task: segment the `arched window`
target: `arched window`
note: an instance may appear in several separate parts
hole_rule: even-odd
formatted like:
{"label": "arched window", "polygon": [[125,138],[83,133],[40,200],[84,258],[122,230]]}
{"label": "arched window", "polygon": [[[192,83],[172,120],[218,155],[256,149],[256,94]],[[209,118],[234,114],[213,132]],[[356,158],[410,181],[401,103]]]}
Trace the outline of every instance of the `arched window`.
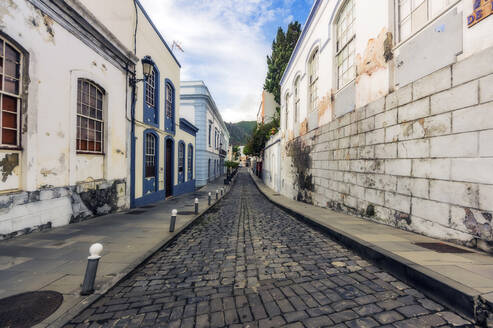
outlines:
{"label": "arched window", "polygon": [[152,62],[153,64],[151,72],[144,82],[144,123],[152,125],[158,127],[159,125],[159,75],[160,77],[159,71],[157,67],[147,55],[146,59]]}
{"label": "arched window", "polygon": [[6,40],[0,37],[0,124],[0,145],[5,146],[20,146],[20,116],[21,94],[21,73],[22,53]]}
{"label": "arched window", "polygon": [[336,49],[336,58],[338,79],[337,81],[338,89],[340,89],[353,80],[356,75],[356,68],[354,64],[355,50],[355,36],[356,38],[354,27],[355,18],[354,13],[354,0],[348,0],[344,5],[340,12],[336,25],[337,36]]}
{"label": "arched window", "polygon": [[152,178],[156,176],[156,137],[155,135],[151,133],[147,133],[145,139],[145,177],[148,178]]}
{"label": "arched window", "polygon": [[298,76],[295,81],[294,88],[295,103],[294,114],[294,123],[297,123],[299,118],[300,96],[299,98],[299,95],[300,77]]}
{"label": "arched window", "polygon": [[78,79],[77,96],[77,152],[97,153],[102,154],[104,150],[104,125],[103,106],[105,91],[92,81],[84,79]]}
{"label": "arched window", "polygon": [[165,96],[166,94],[165,103],[165,127],[166,131],[173,132],[175,127],[174,123],[175,107],[175,90],[173,85],[170,80],[166,80],[165,87]]}
{"label": "arched window", "polygon": [[187,171],[188,181],[192,180],[193,176],[193,147],[190,143],[188,146],[188,156],[187,161],[188,159]]}
{"label": "arched window", "polygon": [[289,93],[286,93],[285,98],[285,118],[284,122],[285,130],[289,129],[288,128],[289,112]]}
{"label": "arched window", "polygon": [[318,105],[318,76],[319,52],[317,48],[310,57],[309,64],[309,111],[311,112],[316,110]]}
{"label": "arched window", "polygon": [[182,140],[179,142],[178,151],[178,181],[179,183],[183,183],[184,181],[184,175],[185,155],[185,145]]}

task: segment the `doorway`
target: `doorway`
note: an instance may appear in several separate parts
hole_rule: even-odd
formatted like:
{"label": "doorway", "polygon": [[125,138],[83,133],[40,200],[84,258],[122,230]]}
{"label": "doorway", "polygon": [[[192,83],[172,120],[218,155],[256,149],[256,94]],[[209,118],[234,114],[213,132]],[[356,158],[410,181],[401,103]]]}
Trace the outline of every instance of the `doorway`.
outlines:
{"label": "doorway", "polygon": [[166,148],[165,155],[166,153],[165,166],[166,171],[165,182],[165,196],[167,197],[172,196],[173,192],[173,143],[172,139],[167,139],[166,142]]}

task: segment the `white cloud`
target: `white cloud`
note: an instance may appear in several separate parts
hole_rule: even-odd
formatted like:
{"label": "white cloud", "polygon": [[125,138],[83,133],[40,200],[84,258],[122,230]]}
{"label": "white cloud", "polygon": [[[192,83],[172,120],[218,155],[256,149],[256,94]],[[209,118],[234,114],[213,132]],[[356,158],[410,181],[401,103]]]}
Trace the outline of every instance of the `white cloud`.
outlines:
{"label": "white cloud", "polygon": [[[182,80],[204,80],[212,94],[225,121],[254,120],[259,106],[263,84],[266,72],[266,55],[270,53],[270,49],[273,36],[264,37],[262,29],[265,25],[289,17],[289,11],[281,8],[272,8],[271,0],[243,0],[239,1],[223,0],[141,0],[146,10],[171,47],[173,40],[178,40],[184,49],[184,53],[174,50],[182,66]],[[290,4],[290,0],[284,0]]]}

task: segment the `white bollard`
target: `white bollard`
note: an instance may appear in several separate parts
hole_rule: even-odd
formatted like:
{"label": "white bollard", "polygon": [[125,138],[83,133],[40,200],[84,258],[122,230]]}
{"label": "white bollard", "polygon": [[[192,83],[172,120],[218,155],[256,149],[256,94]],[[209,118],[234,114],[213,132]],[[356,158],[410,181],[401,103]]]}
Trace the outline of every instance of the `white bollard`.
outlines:
{"label": "white bollard", "polygon": [[169,232],[174,232],[175,226],[176,221],[177,211],[178,210],[174,209],[172,211],[170,224],[169,228]]}
{"label": "white bollard", "polygon": [[103,249],[103,245],[99,243],[96,243],[91,245],[89,249],[90,256],[88,258],[88,262],[80,295],[91,295],[94,291],[94,284],[96,276],[99,260],[101,258],[100,254],[102,253]]}
{"label": "white bollard", "polygon": [[197,198],[196,197],[194,202],[195,206],[195,214],[198,214],[199,206],[199,199]]}

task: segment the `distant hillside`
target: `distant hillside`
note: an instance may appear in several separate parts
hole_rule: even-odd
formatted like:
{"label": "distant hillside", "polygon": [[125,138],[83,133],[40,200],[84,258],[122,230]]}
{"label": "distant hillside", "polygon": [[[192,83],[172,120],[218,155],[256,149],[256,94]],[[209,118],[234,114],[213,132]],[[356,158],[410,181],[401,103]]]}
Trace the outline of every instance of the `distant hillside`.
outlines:
{"label": "distant hillside", "polygon": [[234,146],[245,145],[248,139],[252,134],[256,126],[256,121],[242,121],[237,123],[225,123],[228,129],[230,134],[230,144]]}

